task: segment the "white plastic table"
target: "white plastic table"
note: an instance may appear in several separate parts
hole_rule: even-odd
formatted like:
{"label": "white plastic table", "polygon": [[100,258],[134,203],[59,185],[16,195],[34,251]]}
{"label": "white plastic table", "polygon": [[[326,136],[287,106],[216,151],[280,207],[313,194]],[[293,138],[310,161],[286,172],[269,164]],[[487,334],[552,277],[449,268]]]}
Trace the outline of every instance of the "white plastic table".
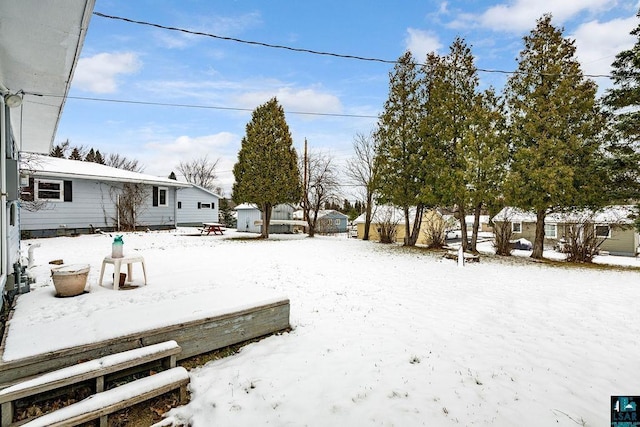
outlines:
{"label": "white plastic table", "polygon": [[142,256],[124,256],[120,258],[114,258],[110,256],[106,256],[103,260],[101,270],[99,282],[99,286],[102,286],[103,278],[106,264],[110,264],[114,265],[114,271],[113,290],[119,290],[119,282],[120,272],[122,264],[127,264],[128,281],[130,284],[133,280],[132,269],[132,264],[139,262],[142,266],[145,286],[147,284],[146,269],[144,259]]}

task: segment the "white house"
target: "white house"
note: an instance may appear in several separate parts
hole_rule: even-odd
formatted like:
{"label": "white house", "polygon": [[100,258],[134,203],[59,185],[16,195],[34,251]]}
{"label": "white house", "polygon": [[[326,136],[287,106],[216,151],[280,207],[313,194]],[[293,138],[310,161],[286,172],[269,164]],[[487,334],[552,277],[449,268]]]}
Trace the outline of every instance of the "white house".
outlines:
{"label": "white house", "polygon": [[20,218],[22,235],[27,238],[87,233],[97,228],[105,230],[120,230],[124,220],[116,206],[124,202],[123,188],[125,184],[140,184],[140,202],[136,210],[135,228],[150,229],[167,229],[176,227],[177,210],[176,195],[177,189],[191,186],[191,184],[111,167],[96,163],[37,155],[29,155],[22,159],[20,166],[22,184]]}
{"label": "white house", "polygon": [[215,193],[202,187],[195,185],[191,185],[190,187],[180,188],[177,194],[177,225],[182,226],[202,226],[204,222],[213,223],[219,222],[219,200],[223,197]]}

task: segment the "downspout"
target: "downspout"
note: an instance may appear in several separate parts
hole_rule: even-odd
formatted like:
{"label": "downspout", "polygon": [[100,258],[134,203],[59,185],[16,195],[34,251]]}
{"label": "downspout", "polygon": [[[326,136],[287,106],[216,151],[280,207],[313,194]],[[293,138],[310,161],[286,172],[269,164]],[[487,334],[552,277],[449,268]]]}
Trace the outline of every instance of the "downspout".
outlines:
{"label": "downspout", "polygon": [[4,94],[0,98],[0,290],[4,290],[8,274],[7,267],[8,254],[7,253],[7,225],[6,218],[7,196],[6,163],[7,135],[7,118]]}
{"label": "downspout", "polygon": [[173,214],[174,222],[174,229],[177,229],[177,205],[178,203],[177,198],[178,192],[180,188],[176,187],[174,187],[174,201],[173,205],[174,215]]}

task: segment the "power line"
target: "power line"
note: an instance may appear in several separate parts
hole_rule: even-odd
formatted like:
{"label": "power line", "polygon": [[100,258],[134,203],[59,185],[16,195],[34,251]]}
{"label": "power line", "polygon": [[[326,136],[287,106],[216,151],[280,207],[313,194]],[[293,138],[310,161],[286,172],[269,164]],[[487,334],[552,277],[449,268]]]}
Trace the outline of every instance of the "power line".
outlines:
{"label": "power line", "polygon": [[[246,108],[216,106],[192,104],[169,103],[116,99],[110,98],[85,97],[77,96],[67,96],[66,99],[71,99],[89,101],[117,103],[126,104],[171,107],[220,110],[232,111],[251,112],[255,110]],[[377,119],[379,116],[368,115],[329,113],[294,111],[285,111],[286,114],[299,115],[334,117],[357,118]],[[25,92],[25,95],[57,97],[64,97],[61,95],[34,93],[32,92]]]}
{"label": "power line", "polygon": [[[198,31],[191,30],[159,24],[101,13],[93,11],[93,14],[103,18],[122,21],[134,24],[153,27],[166,30],[207,37],[222,40],[263,47],[278,49],[324,56],[328,56],[347,59],[396,65],[400,62],[396,60],[392,60],[331,52],[300,48],[263,42],[247,40]],[[475,68],[479,72],[509,75],[521,73],[518,71],[511,71],[496,69]],[[606,74],[583,74],[584,77],[597,78],[613,78],[613,76]],[[415,64],[421,66],[426,64]]]}

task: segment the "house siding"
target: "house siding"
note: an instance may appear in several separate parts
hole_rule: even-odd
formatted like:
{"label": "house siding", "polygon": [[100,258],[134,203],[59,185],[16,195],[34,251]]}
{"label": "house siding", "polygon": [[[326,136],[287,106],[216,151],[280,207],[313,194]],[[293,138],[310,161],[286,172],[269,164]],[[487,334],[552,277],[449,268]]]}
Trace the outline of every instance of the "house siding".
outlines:
{"label": "house siding", "polygon": [[[35,211],[30,211],[24,208],[24,201],[21,210],[21,226],[24,237],[41,237],[89,232],[94,228],[103,228],[111,231],[117,227],[116,202],[116,194],[123,186],[117,182],[110,183],[93,180],[72,179],[73,199],[69,202],[48,202],[42,209]],[[175,188],[168,188],[167,206],[151,207],[152,185],[146,187],[147,196],[145,203],[138,213],[138,227],[161,228],[174,227]],[[49,179],[44,175],[41,179]]]}
{"label": "house siding", "polygon": [[[605,239],[599,246],[599,250],[608,252],[612,255],[633,256],[637,256],[638,236],[633,227],[621,227],[611,226],[611,237]],[[544,248],[548,250],[552,249],[559,239],[570,235],[570,225],[562,223],[557,223],[557,238],[552,238],[545,235],[544,244]],[[512,233],[512,239],[524,238],[534,243],[536,225],[532,222],[522,222],[522,233]],[[546,224],[554,224],[551,222],[546,222]],[[503,222],[499,221],[495,222],[499,224]]]}
{"label": "house siding", "polygon": [[[219,222],[219,197],[199,188],[193,187],[180,189],[177,192],[177,199],[181,206],[177,211],[177,224],[180,226],[202,226],[203,223],[207,222],[211,223],[215,222]],[[208,208],[197,208],[204,203],[212,204],[215,206]]]}
{"label": "house siding", "polygon": [[[416,244],[423,245],[427,245],[431,243],[427,237],[427,231],[432,221],[436,221],[442,223],[444,226],[444,221],[441,216],[433,211],[424,212],[418,238]],[[372,241],[380,241],[380,236],[378,230],[380,224],[372,223],[369,230],[369,239]],[[400,224],[396,225],[396,243],[404,243],[405,233],[405,227],[404,222]],[[363,222],[356,223],[357,231],[357,237],[361,240],[364,236],[365,227]]]}

